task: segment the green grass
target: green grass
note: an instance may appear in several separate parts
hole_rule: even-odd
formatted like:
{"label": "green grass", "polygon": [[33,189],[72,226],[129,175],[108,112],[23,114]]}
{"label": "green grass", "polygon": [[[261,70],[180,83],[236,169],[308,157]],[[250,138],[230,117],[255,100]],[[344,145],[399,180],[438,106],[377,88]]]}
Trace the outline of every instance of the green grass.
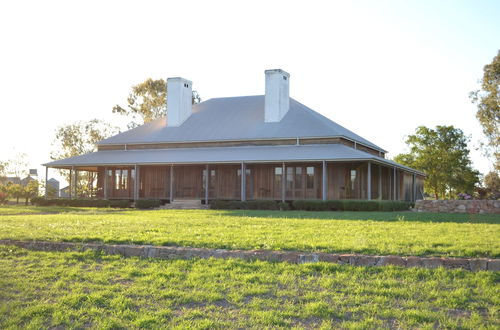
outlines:
{"label": "green grass", "polygon": [[16,215],[33,214],[56,213],[94,213],[111,212],[116,211],[116,209],[108,208],[98,208],[78,207],[56,206],[37,206],[29,205],[27,206],[19,204],[20,205],[0,205],[0,216],[7,215]]}
{"label": "green grass", "polygon": [[490,257],[500,257],[500,220],[498,215],[432,214],[405,212],[301,212],[253,211],[185,210],[129,211],[86,213],[69,212],[61,214],[0,216],[0,239],[29,239],[85,242],[93,241],[116,243],[171,245],[213,248],[291,250],[374,254],[423,255]]}
{"label": "green grass", "polygon": [[408,269],[393,267],[364,268],[322,263],[296,265],[287,263],[251,262],[234,259],[229,260],[215,259],[169,260],[126,258],[103,255],[92,252],[36,252],[10,247],[0,247],[0,329],[77,328],[89,327],[102,329],[111,328],[232,328],[303,327],[346,328],[461,328],[465,329],[500,328],[498,309],[500,301],[499,273],[436,269]]}

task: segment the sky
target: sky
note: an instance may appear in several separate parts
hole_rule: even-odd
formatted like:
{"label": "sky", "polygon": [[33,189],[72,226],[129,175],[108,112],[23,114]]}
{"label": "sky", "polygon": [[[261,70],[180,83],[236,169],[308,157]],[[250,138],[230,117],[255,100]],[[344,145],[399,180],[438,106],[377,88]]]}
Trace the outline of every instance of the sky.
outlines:
{"label": "sky", "polygon": [[[405,138],[419,126],[453,125],[472,138],[469,146],[474,167],[484,174],[491,169],[491,163],[476,149],[484,137],[475,116],[477,108],[470,102],[469,92],[478,89],[484,65],[490,62],[500,48],[500,1],[492,1],[245,1],[0,1],[0,161],[10,159],[21,153],[28,154],[29,168],[38,168],[40,177],[44,179],[45,172],[41,164],[49,161],[56,128],[73,122],[98,118],[123,126],[125,120],[110,112],[115,104],[124,106],[132,86],[150,77],[154,79],[182,76],[192,81],[203,100],[218,97],[264,94],[264,70],[280,68],[290,73],[290,94],[293,98],[387,150],[391,158],[406,150]],[[57,176],[56,171],[51,169],[50,176]]]}

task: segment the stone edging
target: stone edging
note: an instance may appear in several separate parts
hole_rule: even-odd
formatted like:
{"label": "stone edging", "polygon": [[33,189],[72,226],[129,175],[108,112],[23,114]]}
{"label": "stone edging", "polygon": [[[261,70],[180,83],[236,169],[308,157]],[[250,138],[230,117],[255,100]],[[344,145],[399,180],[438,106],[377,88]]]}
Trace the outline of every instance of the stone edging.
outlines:
{"label": "stone edging", "polygon": [[382,256],[351,254],[316,253],[288,251],[246,250],[233,250],[200,248],[144,245],[117,245],[93,243],[83,243],[36,241],[0,240],[1,245],[11,245],[32,250],[47,251],[76,251],[89,250],[102,251],[107,254],[124,256],[129,257],[134,256],[148,258],[173,259],[181,259],[200,258],[207,259],[211,257],[224,259],[233,258],[238,258],[246,260],[256,260],[297,263],[318,262],[326,262],[356,266],[380,266],[393,265],[403,267],[437,268],[442,267],[450,269],[462,269],[472,271],[500,271],[500,259],[478,258],[452,258],[407,256],[409,257],[395,256]]}

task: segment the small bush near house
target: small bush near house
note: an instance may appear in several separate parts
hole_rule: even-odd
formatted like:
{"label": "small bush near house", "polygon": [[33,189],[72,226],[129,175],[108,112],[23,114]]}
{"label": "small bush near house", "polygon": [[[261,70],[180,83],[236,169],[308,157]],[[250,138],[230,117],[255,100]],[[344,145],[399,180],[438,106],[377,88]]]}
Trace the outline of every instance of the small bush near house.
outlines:
{"label": "small bush near house", "polygon": [[287,204],[285,203],[278,203],[273,200],[265,200],[243,201],[233,201],[215,200],[210,204],[210,208],[215,209],[230,209],[235,210],[239,209],[244,210],[279,210],[282,206],[284,211],[285,210],[284,206],[280,204]]}
{"label": "small bush near house", "polygon": [[130,208],[131,206],[131,202],[128,200],[109,200],[108,199],[109,207],[114,208]]}
{"label": "small bush near house", "polygon": [[161,205],[161,201],[160,200],[150,199],[145,199],[143,200],[137,200],[135,203],[135,208],[140,209],[148,209],[157,208]]}
{"label": "small bush near house", "polygon": [[8,194],[5,192],[0,191],[0,205],[3,204],[5,204],[7,202]]}
{"label": "small bush near house", "polygon": [[210,205],[212,209],[226,209],[259,210],[288,210],[319,211],[400,211],[409,210],[414,204],[410,202],[398,201],[376,201],[354,200],[329,200],[325,201],[317,200],[296,200],[291,203],[291,208],[288,203],[278,202],[272,200],[258,201],[231,201],[215,200]]}
{"label": "small bush near house", "polygon": [[282,211],[285,211],[290,210],[290,205],[288,203],[284,202],[279,202],[278,205],[278,209]]}
{"label": "small bush near house", "polygon": [[397,201],[384,201],[374,200],[370,201],[364,200],[329,200],[325,201],[307,200],[297,200],[292,203],[292,208],[295,210],[318,211],[401,211],[408,210],[415,204],[411,202]]}
{"label": "small bush near house", "polygon": [[35,197],[31,199],[31,204],[38,206],[59,206],[82,207],[89,207],[104,208],[108,207],[117,208],[130,208],[130,200],[102,200],[80,199],[47,199],[43,197]]}

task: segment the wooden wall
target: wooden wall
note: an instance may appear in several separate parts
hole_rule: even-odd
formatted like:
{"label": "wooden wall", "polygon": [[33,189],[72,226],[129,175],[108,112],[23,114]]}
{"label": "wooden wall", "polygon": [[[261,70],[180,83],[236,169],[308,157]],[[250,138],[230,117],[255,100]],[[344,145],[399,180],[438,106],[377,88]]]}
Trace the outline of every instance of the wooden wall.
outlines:
{"label": "wooden wall", "polygon": [[193,165],[181,165],[177,166],[174,166],[174,183],[173,181],[174,189],[173,199],[186,198],[203,199],[205,198],[203,174],[203,170],[205,169],[205,166]]}
{"label": "wooden wall", "polygon": [[[308,199],[322,199],[322,162],[314,163],[287,163],[285,167],[285,175],[282,174],[282,163],[266,164],[246,164],[246,200],[263,199],[282,200],[283,178],[285,183],[285,200]],[[367,199],[367,163],[359,162],[351,163],[328,162],[327,167],[327,199]],[[217,164],[209,166],[209,199],[239,200],[241,196],[241,164]],[[172,185],[174,199],[205,199],[206,165],[174,165],[173,170],[174,179]],[[144,166],[139,166],[139,198],[170,199],[170,165],[156,166]],[[109,199],[134,198],[134,183],[135,175],[133,167],[108,167],[108,188],[107,195]],[[371,163],[371,198],[375,199],[392,200],[394,196],[394,175],[393,168]],[[413,175],[397,169],[396,174],[396,199],[401,200],[413,200]],[[100,167],[98,171],[97,187],[98,197],[104,198],[104,168]],[[417,176],[417,197],[421,195],[423,179]],[[308,172],[313,168],[314,174],[308,188]],[[116,181],[127,182],[125,187]],[[125,174],[126,180],[122,181]]]}
{"label": "wooden wall", "polygon": [[367,163],[327,163],[328,183],[327,199],[367,199]]}
{"label": "wooden wall", "polygon": [[140,182],[139,189],[139,198],[165,199],[170,199],[170,166],[140,166],[139,169]]}

